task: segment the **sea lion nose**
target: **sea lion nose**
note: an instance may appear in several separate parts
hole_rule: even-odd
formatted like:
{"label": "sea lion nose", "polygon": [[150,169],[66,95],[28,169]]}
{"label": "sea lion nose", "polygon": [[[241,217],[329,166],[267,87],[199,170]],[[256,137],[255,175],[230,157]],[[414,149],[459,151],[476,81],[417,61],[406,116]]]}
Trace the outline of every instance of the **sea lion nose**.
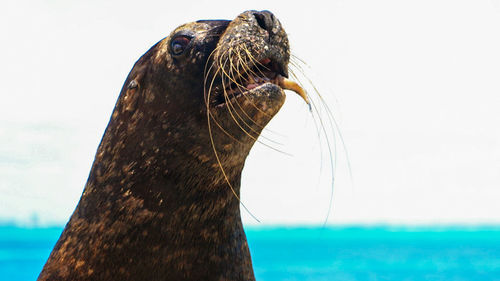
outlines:
{"label": "sea lion nose", "polygon": [[280,23],[276,20],[275,16],[269,11],[265,10],[263,11],[255,11],[253,14],[259,26],[263,29],[267,31],[271,36],[271,34],[275,34]]}

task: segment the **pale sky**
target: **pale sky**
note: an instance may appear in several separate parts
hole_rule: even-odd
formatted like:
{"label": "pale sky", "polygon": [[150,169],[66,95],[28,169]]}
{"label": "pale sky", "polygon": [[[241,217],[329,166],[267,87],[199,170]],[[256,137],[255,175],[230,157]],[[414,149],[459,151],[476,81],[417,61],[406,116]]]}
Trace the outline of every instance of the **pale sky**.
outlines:
{"label": "pale sky", "polygon": [[[94,155],[124,80],[136,60],[151,46],[180,24],[200,19],[231,19],[247,9],[272,10],[288,31],[293,53],[306,62],[305,72],[319,90],[334,114],[347,149],[343,149],[338,137],[335,147],[336,169],[332,208],[327,218],[332,189],[330,178],[328,154],[324,144],[321,157],[314,122],[303,102],[290,92],[285,105],[269,126],[264,136],[281,143],[275,147],[292,155],[278,153],[258,143],[247,160],[242,183],[242,201],[261,224],[242,211],[246,225],[291,224],[322,224],[328,218],[327,224],[499,224],[500,220],[500,0],[348,1],[253,1],[249,2],[221,1],[16,1],[6,0],[0,10],[0,80],[1,84],[0,139],[0,222],[65,224],[77,203],[87,178]],[[352,180],[349,175],[348,162],[351,166]]]}

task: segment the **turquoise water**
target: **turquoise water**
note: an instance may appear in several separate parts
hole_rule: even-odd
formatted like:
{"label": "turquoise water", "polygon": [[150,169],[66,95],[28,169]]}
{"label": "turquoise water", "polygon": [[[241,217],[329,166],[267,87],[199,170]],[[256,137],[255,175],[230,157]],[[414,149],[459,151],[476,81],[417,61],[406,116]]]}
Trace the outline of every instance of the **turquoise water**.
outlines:
{"label": "turquoise water", "polygon": [[[422,228],[412,229],[379,227],[369,228],[353,227],[323,228],[284,228],[246,229],[251,251],[257,280],[265,281],[286,280],[453,280],[500,280],[500,227],[468,229],[454,228]],[[22,228],[10,226],[0,226],[0,281],[14,280],[18,281],[35,280],[59,235],[63,228]]]}

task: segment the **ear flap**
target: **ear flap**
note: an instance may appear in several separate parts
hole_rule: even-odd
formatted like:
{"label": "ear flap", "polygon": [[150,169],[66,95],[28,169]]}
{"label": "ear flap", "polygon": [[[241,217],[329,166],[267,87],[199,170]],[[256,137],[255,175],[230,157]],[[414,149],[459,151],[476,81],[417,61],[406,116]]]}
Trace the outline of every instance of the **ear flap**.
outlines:
{"label": "ear flap", "polygon": [[144,76],[146,67],[144,66],[136,66],[129,76],[122,91],[122,98],[121,112],[132,112],[136,110],[138,102],[139,97],[141,93],[141,86],[142,80]]}

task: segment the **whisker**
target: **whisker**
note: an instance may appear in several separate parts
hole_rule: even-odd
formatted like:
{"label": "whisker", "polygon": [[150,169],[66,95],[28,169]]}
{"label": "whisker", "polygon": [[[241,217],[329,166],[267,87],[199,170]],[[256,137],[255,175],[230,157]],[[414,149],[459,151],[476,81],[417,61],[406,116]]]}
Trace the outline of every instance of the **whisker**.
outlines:
{"label": "whisker", "polygon": [[[335,182],[337,169],[334,168],[338,166],[337,159],[337,136],[347,162],[347,168],[351,182],[353,182],[351,165],[346,145],[338,124],[330,108],[325,100],[316,86],[306,74],[302,65],[308,66],[302,59],[292,54],[290,62],[290,65],[296,68],[312,88],[316,98],[318,98],[320,107],[313,98],[310,98],[313,110],[312,113],[314,121],[314,115],[318,116],[319,124],[321,128],[321,134],[318,132],[319,135],[323,135],[327,145],[328,151],[330,155],[330,163],[332,179],[331,182],[332,187],[330,195],[330,200],[327,215],[323,224],[326,225],[332,208],[333,198],[333,189]],[[292,72],[295,78],[300,81],[296,74]],[[321,116],[326,116],[326,124],[325,122]],[[329,130],[333,135],[328,134]],[[321,147],[322,143],[323,142],[319,141]]]}
{"label": "whisker", "polygon": [[[240,144],[242,144],[242,142],[238,140],[223,128],[216,119],[213,115],[210,110],[208,112],[209,115],[218,127],[227,135],[232,139]],[[203,95],[206,96],[205,101],[206,104],[208,108],[209,108],[210,94],[213,87],[213,85],[218,73],[219,73],[219,69],[218,68],[215,74],[214,74],[209,87],[208,92]],[[209,74],[208,72],[207,74],[206,66],[205,67],[205,71],[206,73],[204,81],[204,90],[206,90],[206,80]],[[209,58],[214,54],[217,49],[217,48],[210,54]],[[214,65],[213,63],[210,67],[209,72]],[[207,59],[207,63],[206,65],[208,64],[208,60]]]}
{"label": "whisker", "polygon": [[[250,216],[260,223],[260,220],[255,216],[250,211],[241,200],[230,182],[228,177],[222,164],[217,151],[213,137],[212,126],[211,128],[210,107],[210,102],[206,102],[207,121],[208,131],[211,144],[218,166],[220,169],[226,182],[230,188],[233,194],[238,201],[241,205],[247,212]],[[210,90],[207,94],[207,101],[210,101],[210,94],[211,94]]]}
{"label": "whisker", "polygon": [[[256,137],[251,134],[239,123],[237,119],[239,119],[249,128],[255,132],[249,125],[242,120],[241,116],[237,114],[236,110],[230,101],[230,99],[228,95],[227,96],[226,87],[223,78],[222,81],[224,92],[224,96],[226,104],[229,104],[227,108],[231,116],[231,117],[238,127],[248,136],[255,141],[258,142],[271,149],[289,156],[293,156],[292,155],[286,152],[280,150],[259,140],[258,141],[258,136]],[[226,66],[228,58],[222,65],[223,69]]]}
{"label": "whisker", "polygon": [[[254,129],[246,122],[244,120],[237,112],[236,108],[232,105],[231,105],[235,113],[241,120],[244,124],[250,128],[253,132],[254,132],[261,136],[259,137],[278,145],[283,145],[283,144],[273,140],[259,133]],[[264,128],[266,127],[258,123],[251,117],[248,114],[238,101],[239,100],[235,99],[235,102],[238,106],[240,110],[246,118],[248,118],[252,123],[256,125],[260,128]],[[239,77],[241,77],[241,76],[240,72],[236,69],[232,61],[232,59],[230,56],[230,69],[229,73],[234,76],[233,69],[237,72]],[[239,50],[237,51],[238,57],[238,64],[242,64],[246,62],[244,62],[239,54]],[[244,98],[248,101],[256,108],[259,110],[261,110],[249,99],[244,94]],[[239,87],[239,85],[238,84],[238,90],[243,91],[241,92],[248,90],[244,87]],[[267,146],[267,144],[263,143],[259,138],[258,142],[263,144]],[[288,154],[280,150],[276,149],[274,149],[281,152],[286,154]]]}
{"label": "whisker", "polygon": [[[231,116],[231,117],[238,127],[248,136],[254,140],[257,140],[257,137],[255,137],[248,132],[245,128],[243,128],[234,115],[232,109],[231,111],[232,104],[230,101],[230,99],[226,91],[226,86],[224,81],[226,80],[222,79],[222,86],[224,94],[224,98],[226,103],[228,106],[227,107],[228,111]],[[221,64],[223,70],[225,68],[227,61],[228,59],[229,61],[229,56],[224,63],[225,64]],[[227,76],[228,74],[224,70],[223,74]]]}

